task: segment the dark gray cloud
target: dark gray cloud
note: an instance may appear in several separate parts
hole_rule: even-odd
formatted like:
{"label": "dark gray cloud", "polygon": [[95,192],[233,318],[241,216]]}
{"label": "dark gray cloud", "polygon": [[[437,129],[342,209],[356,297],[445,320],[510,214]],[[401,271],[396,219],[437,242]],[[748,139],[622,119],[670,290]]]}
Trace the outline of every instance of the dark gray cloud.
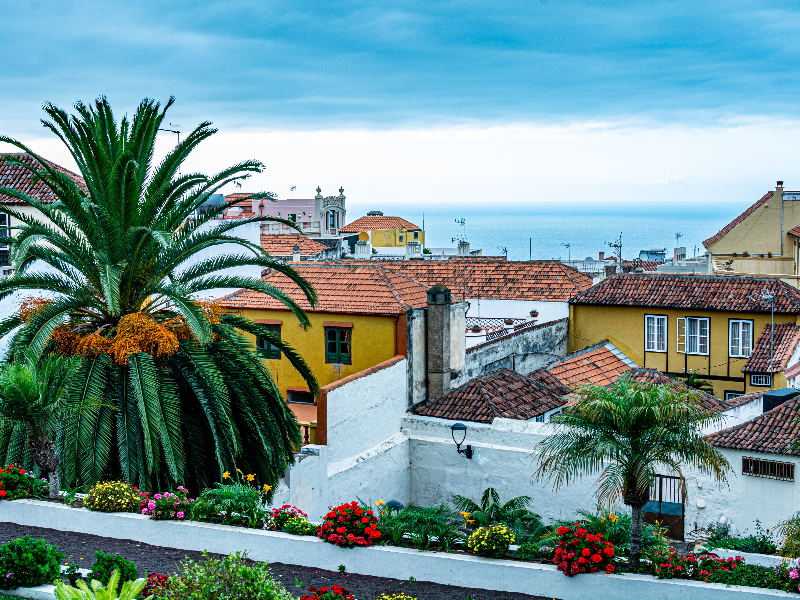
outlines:
{"label": "dark gray cloud", "polygon": [[787,3],[720,0],[574,1],[407,1],[381,3],[347,0],[332,2],[246,1],[147,1],[0,0],[0,131],[33,133],[42,101],[49,100],[65,105],[106,93],[116,105],[132,108],[141,97],[179,97],[173,118],[193,123],[205,117],[229,126],[268,127],[333,127],[352,124],[373,127],[479,120],[483,121],[596,119],[645,116],[662,120],[713,119],[740,114],[797,118],[800,11],[786,9]]}

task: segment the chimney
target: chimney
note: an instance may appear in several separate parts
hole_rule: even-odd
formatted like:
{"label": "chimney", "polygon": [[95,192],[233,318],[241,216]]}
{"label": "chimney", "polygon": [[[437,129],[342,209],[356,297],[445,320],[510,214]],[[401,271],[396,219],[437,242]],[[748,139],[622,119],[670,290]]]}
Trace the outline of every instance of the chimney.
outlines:
{"label": "chimney", "polygon": [[602,251],[600,252],[599,253],[599,260],[602,261],[604,260],[604,254],[606,254]]}
{"label": "chimney", "polygon": [[369,242],[360,240],[355,243],[355,254],[356,258],[363,259],[369,259],[371,254],[370,249]]}
{"label": "chimney", "polygon": [[458,256],[470,256],[470,246],[469,242],[462,240],[458,242]]}
{"label": "chimney", "polygon": [[293,249],[293,262],[300,262],[301,251],[299,247],[300,246],[295,245]]}
{"label": "chimney", "polygon": [[405,257],[407,259],[422,258],[420,242],[416,241],[409,241],[406,246],[406,250]]}
{"label": "chimney", "polygon": [[434,399],[450,390],[450,346],[451,293],[449,289],[441,284],[436,284],[427,291],[427,395],[428,399]]}
{"label": "chimney", "polygon": [[778,182],[777,180],[776,190],[782,190],[784,186],[784,182],[779,180]]}

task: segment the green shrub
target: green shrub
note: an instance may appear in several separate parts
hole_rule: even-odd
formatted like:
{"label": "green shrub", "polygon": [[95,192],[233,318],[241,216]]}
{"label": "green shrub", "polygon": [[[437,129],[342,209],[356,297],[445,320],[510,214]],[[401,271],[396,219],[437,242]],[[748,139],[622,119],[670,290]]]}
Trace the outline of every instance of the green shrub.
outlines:
{"label": "green shrub", "polygon": [[800,512],[796,512],[788,519],[779,523],[776,529],[778,534],[783,538],[780,554],[785,557],[796,558],[800,555]]}
{"label": "green shrub", "polygon": [[215,488],[204,489],[192,506],[192,516],[193,520],[209,521],[229,525],[237,525],[263,529],[265,523],[270,519],[269,512],[263,508],[265,494],[256,487],[237,482],[229,484],[217,483]]}
{"label": "green shrub", "polygon": [[755,526],[756,532],[750,536],[737,537],[729,535],[727,526],[722,524],[710,527],[709,530],[711,534],[705,545],[708,549],[720,548],[732,550],[740,552],[744,552],[766,554],[776,554],[777,550],[777,546],[770,531],[763,528],[759,520],[755,519]]}
{"label": "green shrub", "polygon": [[108,585],[112,574],[116,572],[120,574],[120,583],[124,584],[125,582],[134,580],[138,578],[138,570],[136,566],[133,562],[117,553],[115,554],[106,554],[101,551],[95,551],[96,558],[91,570],[86,577],[88,581],[95,580],[99,582],[104,586]]}
{"label": "green shrub", "polygon": [[485,527],[481,527],[471,534],[467,543],[468,547],[476,554],[492,558],[499,558],[503,556],[508,552],[510,544],[514,543],[515,537],[512,531],[503,524],[498,524]]}
{"label": "green shrub", "polygon": [[15,464],[11,464],[4,467],[0,467],[0,500],[13,500],[30,497],[39,498],[46,496],[49,492],[49,486],[46,480],[35,478],[33,472],[25,469]]}
{"label": "green shrub", "polygon": [[27,535],[23,537],[0,545],[0,589],[14,589],[20,587],[32,587],[52,582],[60,577],[60,565],[64,558],[64,554],[58,551],[56,547],[40,539],[36,540]]}
{"label": "green shrub", "polygon": [[205,557],[202,562],[186,561],[182,562],[176,575],[169,579],[169,600],[292,600],[292,596],[280,583],[273,580],[265,563],[248,563],[245,553],[237,553],[228,557],[217,559]]}
{"label": "green shrub", "polygon": [[55,595],[58,600],[135,600],[139,595],[146,583],[146,579],[137,579],[133,581],[128,581],[123,584],[118,597],[117,592],[119,581],[119,576],[115,573],[109,582],[107,587],[102,586],[97,580],[91,582],[91,590],[82,579],[76,582],[77,588],[65,585],[60,582],[57,583]]}
{"label": "green shrub", "polygon": [[383,502],[379,500],[378,505],[380,510],[379,523],[379,529],[382,534],[381,543],[401,546],[407,540],[416,547],[424,550],[435,544],[448,552],[457,543],[463,541],[463,536],[459,531],[459,521],[453,517],[453,509],[446,504],[427,506],[421,506],[410,504],[396,512],[387,508]]}
{"label": "green shrub", "polygon": [[307,535],[316,535],[317,529],[317,525],[310,523],[307,519],[300,517],[296,517],[291,519],[284,525],[283,530],[284,531],[291,534],[304,536]]}
{"label": "green shrub", "polygon": [[92,510],[106,512],[133,512],[138,506],[141,499],[137,490],[125,481],[112,481],[108,482],[101,482],[92,487],[84,500],[84,506]]}
{"label": "green shrub", "polygon": [[531,562],[534,561],[544,561],[551,562],[554,555],[555,548],[546,546],[540,547],[534,543],[528,543],[520,546],[518,550],[514,552],[513,557],[518,560]]}

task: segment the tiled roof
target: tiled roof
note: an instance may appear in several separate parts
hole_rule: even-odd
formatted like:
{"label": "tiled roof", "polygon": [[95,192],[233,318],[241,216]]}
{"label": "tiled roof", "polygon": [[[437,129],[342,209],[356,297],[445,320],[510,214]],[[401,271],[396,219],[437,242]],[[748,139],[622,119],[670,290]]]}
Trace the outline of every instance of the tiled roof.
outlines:
{"label": "tiled roof", "polygon": [[437,398],[413,407],[413,412],[420,415],[447,419],[491,423],[495,417],[524,420],[528,420],[564,405],[565,401],[554,388],[568,394],[568,388],[564,388],[559,382],[547,374],[539,375],[533,374],[525,376],[504,367],[479,376]]}
{"label": "tiled roof", "polygon": [[340,233],[358,233],[364,231],[398,229],[405,229],[411,231],[421,231],[421,228],[402,218],[393,216],[364,216],[346,225],[340,229]]}
{"label": "tiled roof", "polygon": [[593,279],[558,261],[512,261],[459,258],[445,261],[423,260],[387,261],[383,263],[386,268],[402,274],[427,286],[442,283],[460,297],[476,299],[519,300],[565,302],[577,293],[589,289]]}
{"label": "tiled roof", "polygon": [[721,412],[729,409],[732,406],[727,402],[707,393],[689,387],[683,382],[673,378],[662,372],[654,369],[636,368],[630,371],[632,377],[635,381],[642,382],[648,382],[660,385],[668,385],[677,390],[685,390],[689,389],[698,393],[701,405],[708,410],[715,412]]}
{"label": "tiled roof", "polygon": [[726,400],[726,402],[731,408],[738,407],[753,401],[767,393],[766,389],[765,391],[754,392],[752,393],[746,394],[732,398]]}
{"label": "tiled roof", "polygon": [[[742,371],[748,373],[776,373],[783,372],[800,338],[800,326],[790,323],[775,324],[771,345],[770,335],[772,329],[771,324],[767,324],[762,331]],[[772,370],[770,370],[770,361],[771,347],[772,345]]]}
{"label": "tiled roof", "polygon": [[594,305],[629,306],[702,310],[717,310],[765,313],[771,309],[750,299],[751,294],[759,294],[764,288],[775,292],[775,312],[785,314],[800,314],[800,291],[779,280],[748,277],[726,277],[695,275],[641,274],[619,274],[608,278],[571,299],[571,304]]}
{"label": "tiled roof", "polygon": [[261,234],[261,247],[267,253],[273,256],[285,256],[292,255],[295,246],[300,247],[300,254],[304,256],[316,255],[330,248],[326,245],[318,242],[301,234],[298,233],[294,234]]}
{"label": "tiled roof", "polygon": [[753,212],[768,201],[772,197],[774,193],[772,191],[768,192],[760,199],[752,205],[741,214],[729,223],[715,235],[703,241],[703,246],[707,248],[722,238],[738,224],[743,221]]}
{"label": "tiled roof", "polygon": [[654,261],[632,260],[623,260],[623,265],[632,267],[636,268],[638,267],[642,268],[646,272],[656,272],[659,265],[666,264],[665,261]]}
{"label": "tiled roof", "polygon": [[706,436],[707,441],[716,447],[755,452],[791,455],[800,455],[800,450],[792,448],[793,443],[797,440],[800,432],[800,423],[797,418],[797,409],[800,404],[800,397],[796,397],[751,420],[733,427]]}
{"label": "tiled roof", "polygon": [[787,235],[800,239],[800,225],[794,227],[794,228],[787,232]]}
{"label": "tiled roof", "polygon": [[[6,187],[15,189],[46,203],[51,203],[58,199],[43,181],[35,177],[30,171],[19,165],[9,163],[5,158],[17,160],[41,170],[42,166],[32,155],[25,153],[17,153],[13,154],[0,154],[0,187]],[[47,160],[50,166],[72,178],[82,189],[86,189],[84,181],[82,177]],[[0,193],[0,204],[12,204],[25,205],[23,201],[4,195]]]}
{"label": "tiled roof", "polygon": [[[320,301],[313,312],[352,314],[401,315],[410,307],[423,307],[427,305],[427,287],[386,270],[378,265],[346,265],[315,263],[300,263],[292,267],[316,289]],[[218,300],[222,306],[233,309],[263,309],[288,310],[283,303],[263,293],[249,290],[240,290]],[[273,271],[261,280],[281,289],[307,311],[312,310],[300,288],[283,274]]]}
{"label": "tiled roof", "polygon": [[569,354],[546,365],[542,370],[546,370],[570,387],[574,388],[586,384],[609,385],[616,381],[621,374],[636,366],[634,362],[618,350],[608,340]]}

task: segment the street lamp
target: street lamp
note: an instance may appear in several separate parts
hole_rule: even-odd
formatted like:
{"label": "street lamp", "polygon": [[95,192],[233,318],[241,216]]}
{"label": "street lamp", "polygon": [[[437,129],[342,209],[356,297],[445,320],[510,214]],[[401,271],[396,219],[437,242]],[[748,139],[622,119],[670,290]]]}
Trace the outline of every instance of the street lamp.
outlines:
{"label": "street lamp", "polygon": [[[451,426],[451,432],[453,439],[456,444],[458,453],[465,455],[467,459],[472,459],[473,453],[471,445],[466,445],[465,449],[461,450],[461,446],[465,440],[467,428],[463,423],[457,423]],[[456,438],[456,432],[459,432],[461,439],[459,442]]]}

